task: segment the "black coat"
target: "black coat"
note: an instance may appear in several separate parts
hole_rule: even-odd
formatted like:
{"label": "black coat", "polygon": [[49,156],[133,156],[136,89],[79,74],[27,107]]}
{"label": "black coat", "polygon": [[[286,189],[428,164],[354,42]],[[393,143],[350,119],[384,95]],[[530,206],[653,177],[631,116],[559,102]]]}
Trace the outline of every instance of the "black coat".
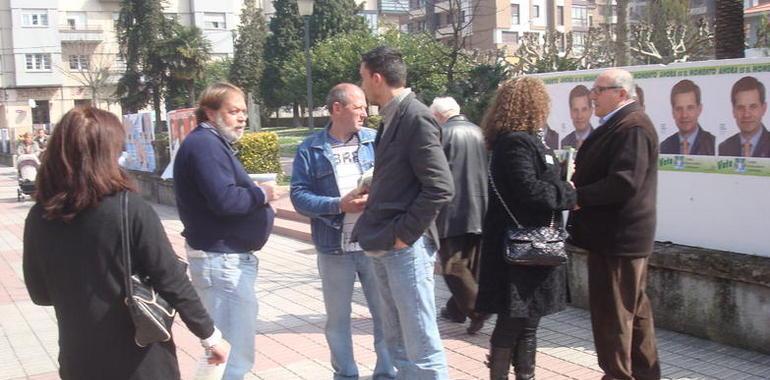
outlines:
{"label": "black coat", "polygon": [[442,127],[442,143],[444,152],[447,158],[454,183],[455,194],[450,203],[443,208],[436,221],[440,238],[456,237],[466,234],[480,234],[482,230],[483,220],[487,205],[487,152],[482,131],[479,127],[471,122],[464,115],[456,115],[448,120]]}
{"label": "black coat", "polygon": [[[82,212],[70,223],[44,219],[42,206],[38,203],[30,210],[25,224],[23,266],[25,280],[31,299],[35,304],[54,306],[59,330],[59,361],[61,378],[66,380],[179,379],[180,375],[173,341],[153,344],[146,348],[139,348],[133,341],[134,329],[124,302],[124,268],[121,256],[120,202],[118,196],[108,196],[96,207]],[[214,326],[187,277],[185,264],[176,257],[157,215],[151,207],[136,194],[129,194],[132,264],[136,273],[149,275],[156,290],[178,310],[180,317],[198,338],[207,338],[214,332]]]}
{"label": "black coat", "polygon": [[[514,225],[490,185],[488,211],[485,218],[482,242],[481,269],[476,307],[477,311],[489,313],[506,313],[511,317],[539,317],[562,310],[566,303],[566,266],[552,267],[517,266],[506,264],[503,259],[502,242],[505,226]],[[561,210],[572,208],[576,201],[576,193],[569,183],[561,179],[560,168],[552,150],[546,148],[535,136],[522,132],[513,132],[498,138],[493,149],[491,165],[492,175],[498,190],[521,225],[526,226],[547,226],[554,215],[557,223],[561,223]],[[546,159],[547,155],[551,156],[551,164]]]}
{"label": "black coat", "polygon": [[658,156],[658,139],[653,124],[636,101],[623,107],[586,139],[576,157],[576,168],[572,179],[578,191],[578,210],[570,212],[567,228],[570,233],[571,243],[594,253],[616,256],[645,257],[652,253],[656,222],[656,203]]}
{"label": "black coat", "polygon": [[439,241],[435,220],[442,207],[451,200],[453,193],[452,177],[441,144],[441,131],[429,109],[415,98],[413,93],[406,96],[399,104],[397,113],[385,132],[380,128],[375,143],[375,154],[376,160],[371,187],[366,207],[357,222],[352,233],[352,240],[357,241],[365,251],[392,250],[397,237],[409,246],[426,233],[437,245]]}

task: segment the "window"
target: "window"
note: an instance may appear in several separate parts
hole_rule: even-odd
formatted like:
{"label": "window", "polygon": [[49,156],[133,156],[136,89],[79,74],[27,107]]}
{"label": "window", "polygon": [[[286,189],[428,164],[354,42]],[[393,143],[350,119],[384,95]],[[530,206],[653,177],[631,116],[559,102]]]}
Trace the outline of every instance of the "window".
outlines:
{"label": "window", "polygon": [[502,43],[508,45],[518,45],[519,39],[519,33],[517,32],[503,31],[502,34]]}
{"label": "window", "polygon": [[226,29],[225,18],[225,13],[204,13],[204,29],[218,29],[222,30]]}
{"label": "window", "polygon": [[39,100],[35,99],[36,107],[32,109],[32,124],[50,124],[50,104],[49,100]]}
{"label": "window", "polygon": [[575,6],[573,4],[572,13],[572,27],[580,27],[584,28],[589,26],[588,17],[588,13],[587,8],[583,7]]}
{"label": "window", "polygon": [[26,62],[26,67],[27,71],[46,71],[51,70],[51,58],[50,54],[25,54]]}
{"label": "window", "polygon": [[26,11],[22,13],[22,26],[29,27],[43,27],[49,25],[48,15],[47,11],[43,10],[36,11]]}
{"label": "window", "polygon": [[586,33],[584,32],[575,32],[573,31],[572,37],[572,41],[573,47],[577,50],[583,51],[582,50],[585,45],[585,39]]}
{"label": "window", "polygon": [[557,6],[556,12],[557,24],[557,25],[562,26],[564,25],[564,6]]}
{"label": "window", "polygon": [[89,66],[89,61],[87,55],[69,55],[69,66],[71,70],[87,70]]}
{"label": "window", "polygon": [[532,18],[540,18],[540,6],[538,5],[533,5],[532,8]]}
{"label": "window", "polygon": [[519,4],[511,4],[511,24],[514,25],[520,25],[520,13]]}
{"label": "window", "polygon": [[86,14],[83,12],[67,12],[66,17],[66,27],[72,30],[76,30],[81,29],[85,26],[86,22]]}
{"label": "window", "polygon": [[74,106],[77,107],[86,107],[91,106],[91,99],[75,99],[74,102]]}

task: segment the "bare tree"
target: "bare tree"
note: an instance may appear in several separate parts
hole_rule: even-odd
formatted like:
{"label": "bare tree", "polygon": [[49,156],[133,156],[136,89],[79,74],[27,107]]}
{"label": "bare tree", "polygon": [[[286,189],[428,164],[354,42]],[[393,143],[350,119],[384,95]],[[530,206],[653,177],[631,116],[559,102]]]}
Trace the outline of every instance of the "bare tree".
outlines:
{"label": "bare tree", "polygon": [[87,41],[68,42],[63,50],[63,65],[57,65],[57,69],[67,77],[78,82],[90,92],[93,105],[98,106],[103,99],[109,100],[110,95],[114,93],[113,88],[116,82],[113,69],[118,52],[116,46],[114,50],[109,49],[107,43],[96,43]]}
{"label": "bare tree", "polygon": [[713,29],[705,19],[700,19],[694,25],[682,24],[670,24],[665,27],[665,38],[662,43],[666,45],[661,47],[661,42],[654,39],[654,30],[655,26],[645,22],[634,24],[631,28],[632,44],[629,48],[633,55],[648,63],[661,63],[682,62],[703,59],[709,56],[713,50],[714,36]]}

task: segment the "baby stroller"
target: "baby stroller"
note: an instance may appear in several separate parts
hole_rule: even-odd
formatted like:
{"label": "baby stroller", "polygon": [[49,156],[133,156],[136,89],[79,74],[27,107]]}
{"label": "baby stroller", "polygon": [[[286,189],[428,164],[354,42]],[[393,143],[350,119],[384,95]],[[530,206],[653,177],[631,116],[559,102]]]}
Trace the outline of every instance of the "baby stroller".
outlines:
{"label": "baby stroller", "polygon": [[17,160],[18,180],[19,187],[17,190],[17,197],[18,201],[22,201],[25,195],[32,195],[35,191],[35,184],[38,168],[40,164],[38,157],[34,154],[23,154],[18,156]]}

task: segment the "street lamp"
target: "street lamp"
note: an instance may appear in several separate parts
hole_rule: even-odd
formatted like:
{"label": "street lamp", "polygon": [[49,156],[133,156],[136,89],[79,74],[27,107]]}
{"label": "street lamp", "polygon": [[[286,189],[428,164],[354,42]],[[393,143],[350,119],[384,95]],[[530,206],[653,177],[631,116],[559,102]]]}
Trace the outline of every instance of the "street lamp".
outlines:
{"label": "street lamp", "polygon": [[313,13],[314,0],[298,0],[298,7],[299,15],[303,17],[304,21],[304,38],[306,61],[307,94],[307,101],[309,118],[308,119],[309,127],[311,131],[314,129],[313,110],[312,87],[312,75],[310,49],[310,25],[309,23],[310,17]]}

